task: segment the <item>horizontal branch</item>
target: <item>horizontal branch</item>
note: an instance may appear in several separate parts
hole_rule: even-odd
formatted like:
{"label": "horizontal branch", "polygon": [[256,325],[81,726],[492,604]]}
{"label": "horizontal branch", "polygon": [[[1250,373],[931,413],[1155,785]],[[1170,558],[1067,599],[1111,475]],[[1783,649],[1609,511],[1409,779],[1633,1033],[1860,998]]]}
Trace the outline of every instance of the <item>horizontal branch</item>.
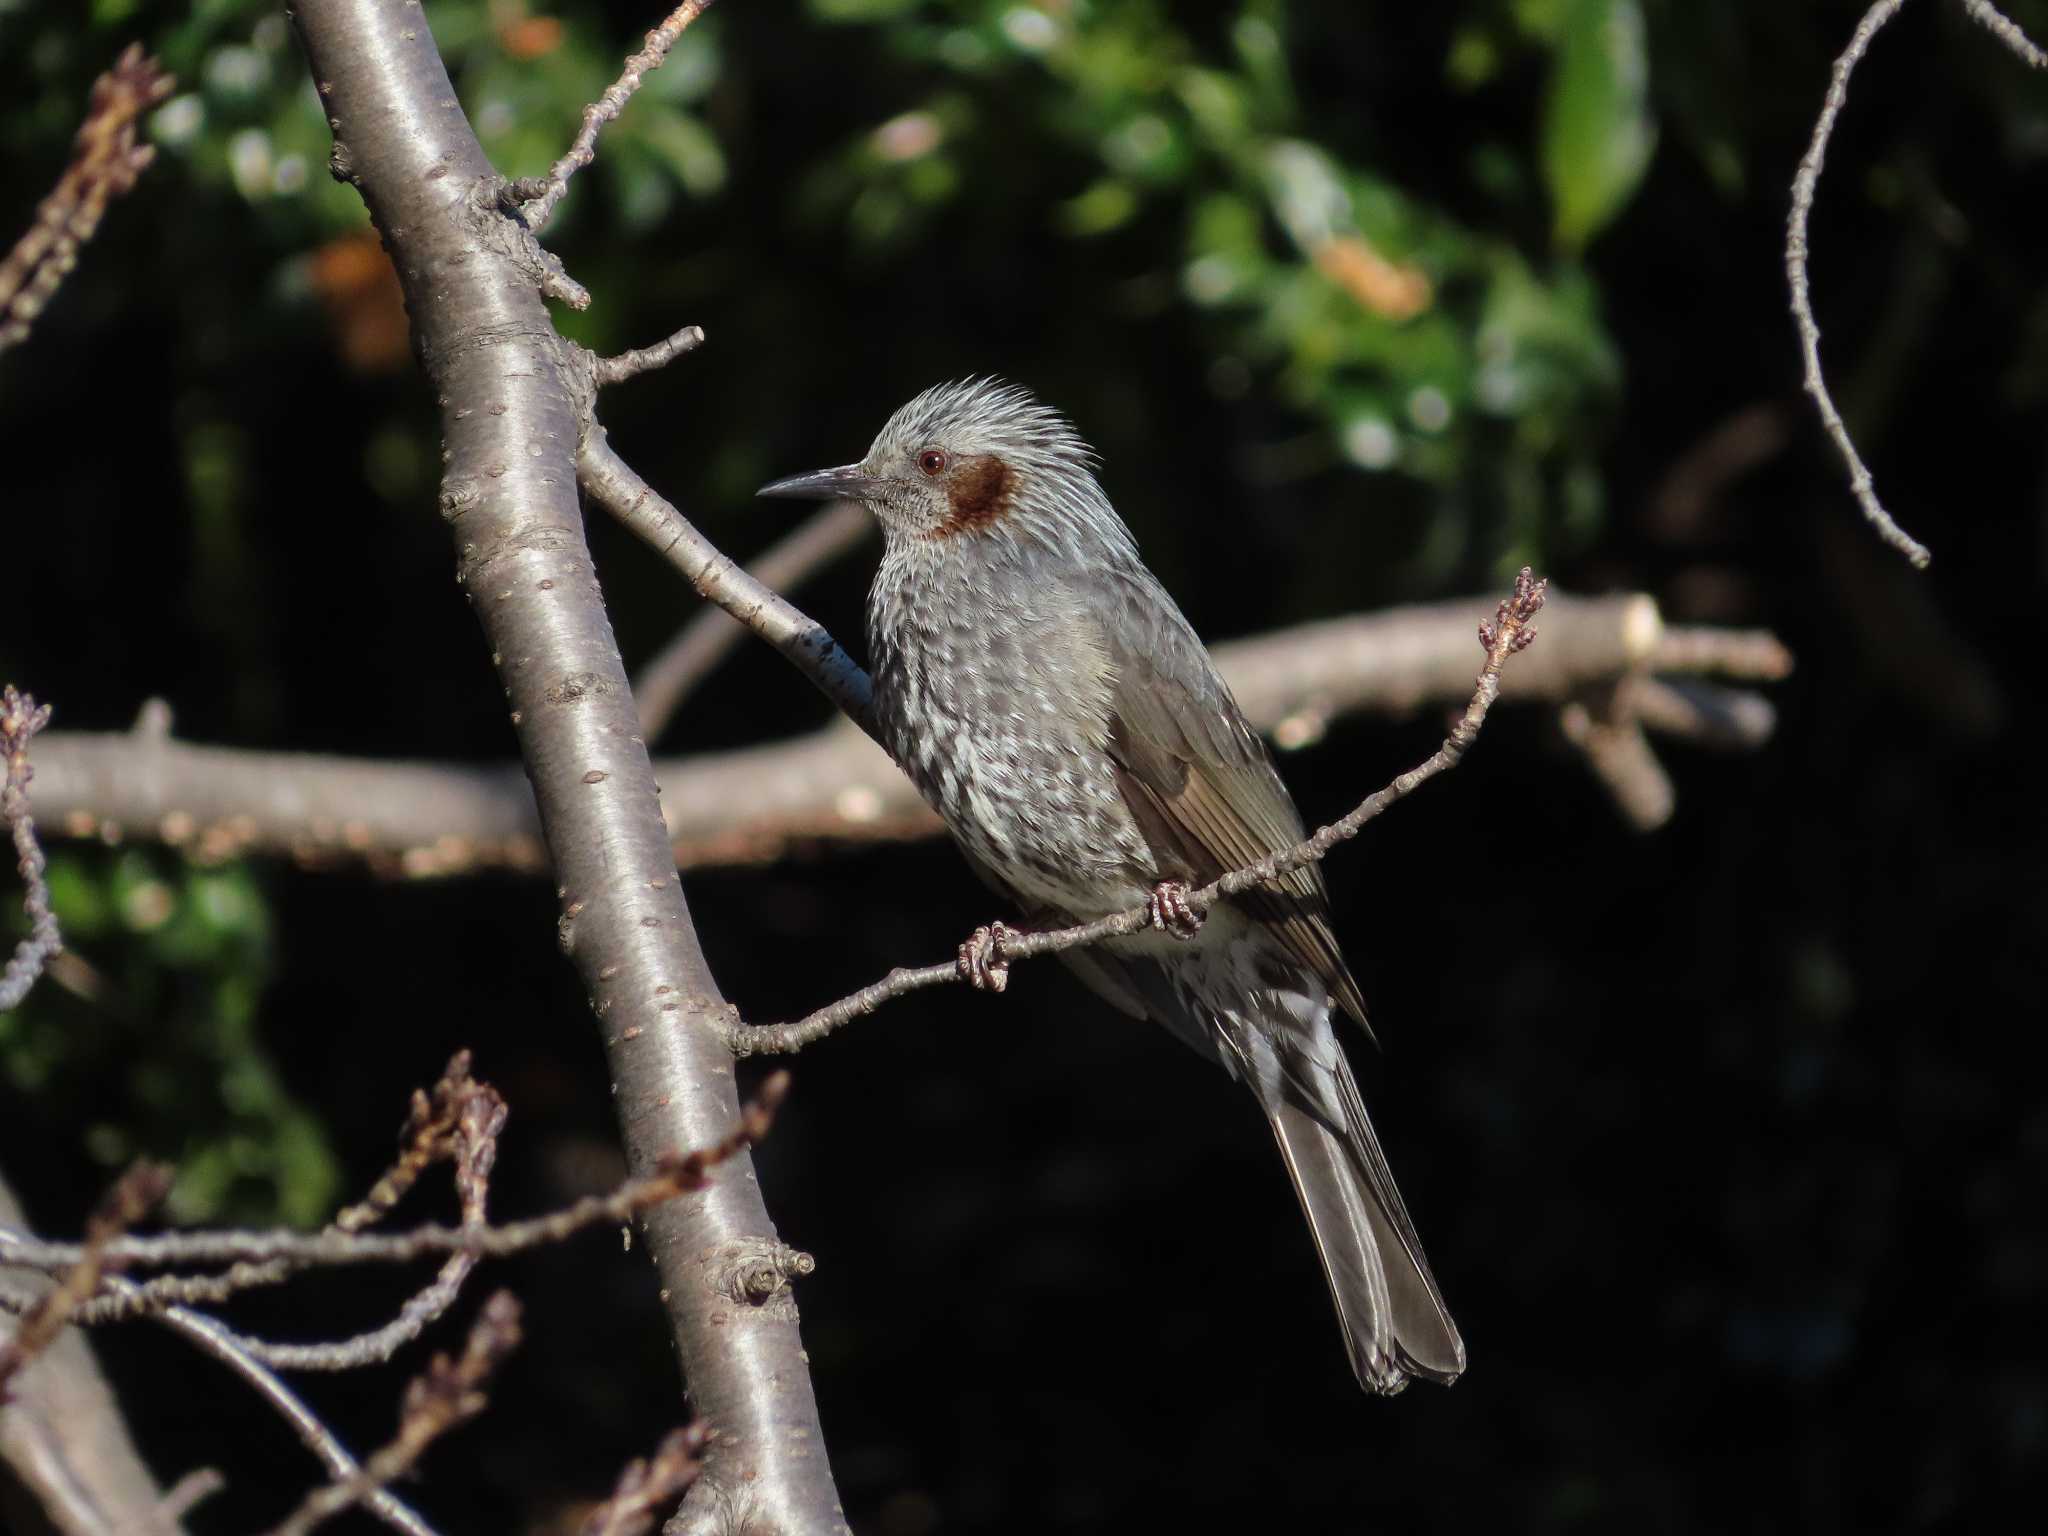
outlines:
{"label": "horizontal branch", "polygon": [[[185,1264],[227,1264],[284,1260],[301,1267],[408,1262],[430,1255],[455,1254],[501,1257],[563,1240],[595,1225],[618,1226],[667,1201],[704,1188],[710,1171],[750,1149],[766,1135],[788,1086],[786,1072],[766,1079],[732,1131],[712,1147],[668,1154],[650,1176],[630,1180],[608,1195],[586,1197],[552,1214],[500,1225],[426,1226],[395,1234],[355,1232],[332,1228],[314,1234],[295,1231],[195,1231],[109,1238],[96,1246],[103,1263],[130,1269]],[[87,1244],[46,1241],[0,1226],[0,1268],[17,1267],[58,1274],[78,1264],[87,1254]]]}
{"label": "horizontal branch", "polygon": [[[391,877],[446,877],[492,868],[537,872],[545,863],[530,793],[518,767],[378,761],[192,745],[175,741],[153,716],[132,733],[48,732],[37,741],[37,798],[45,835],[161,841],[210,862],[246,853],[281,854],[313,867],[357,861]],[[689,866],[760,864],[818,842],[896,840],[932,835],[940,826],[888,757],[856,728],[837,722],[812,734],[771,744],[656,762],[663,812],[679,862]],[[1359,710],[1396,714],[1455,705],[1469,694],[1471,627],[1493,605],[1475,598],[1313,623],[1217,646],[1214,655],[1248,717],[1285,749],[1311,744],[1336,719]],[[1505,699],[1557,703],[1630,676],[1724,677],[1744,684],[1780,679],[1792,668],[1790,653],[1769,632],[1666,626],[1647,595],[1549,599],[1542,647],[1519,660],[1503,685]],[[1723,703],[1750,724],[1742,739],[1703,733],[1703,741],[1753,746],[1769,707],[1758,695],[1722,692]]]}

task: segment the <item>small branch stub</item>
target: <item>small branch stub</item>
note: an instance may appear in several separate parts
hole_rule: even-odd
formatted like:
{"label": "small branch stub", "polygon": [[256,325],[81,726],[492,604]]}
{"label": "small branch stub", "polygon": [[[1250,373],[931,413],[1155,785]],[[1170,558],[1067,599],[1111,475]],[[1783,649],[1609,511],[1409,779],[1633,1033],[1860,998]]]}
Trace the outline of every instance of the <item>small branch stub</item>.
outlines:
{"label": "small branch stub", "polygon": [[704,342],[705,334],[701,327],[693,325],[682,329],[660,342],[608,358],[597,358],[593,365],[593,375],[599,387],[608,387],[643,373],[660,369],[684,354],[694,350]]}

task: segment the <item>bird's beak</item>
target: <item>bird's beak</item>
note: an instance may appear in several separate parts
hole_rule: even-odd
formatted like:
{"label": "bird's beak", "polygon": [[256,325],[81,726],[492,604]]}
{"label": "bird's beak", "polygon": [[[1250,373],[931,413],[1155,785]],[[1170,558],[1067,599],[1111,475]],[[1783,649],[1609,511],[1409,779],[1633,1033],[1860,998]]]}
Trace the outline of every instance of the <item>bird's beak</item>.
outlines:
{"label": "bird's beak", "polygon": [[764,486],[757,492],[758,496],[796,499],[873,501],[883,498],[889,489],[889,482],[868,476],[861,465],[856,464],[787,477]]}

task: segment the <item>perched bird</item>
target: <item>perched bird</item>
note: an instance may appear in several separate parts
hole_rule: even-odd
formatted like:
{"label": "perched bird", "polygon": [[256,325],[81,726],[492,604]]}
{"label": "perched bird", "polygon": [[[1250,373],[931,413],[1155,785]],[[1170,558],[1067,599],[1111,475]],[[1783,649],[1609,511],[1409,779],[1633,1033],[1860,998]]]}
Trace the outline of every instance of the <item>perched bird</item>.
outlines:
{"label": "perched bird", "polygon": [[1129,1014],[1153,1019],[1247,1085],[1266,1114],[1312,1231],[1360,1384],[1389,1395],[1417,1376],[1449,1384],[1465,1369],[1465,1350],[1424,1257],[1331,1022],[1336,1009],[1365,1025],[1364,1005],[1331,930],[1324,882],[1315,864],[1216,905],[1200,920],[1186,908],[1186,890],[1300,841],[1303,823],[1260,738],[1248,725],[1194,630],[1147,567],[1092,471],[1097,459],[1065,419],[1017,386],[980,379],[935,386],[896,411],[860,463],[776,481],[760,495],[861,501],[880,520],[887,543],[866,610],[876,717],[885,743],[984,878],[1036,923],[1087,920],[1150,903],[1154,930],[1062,955],[1092,989]]}

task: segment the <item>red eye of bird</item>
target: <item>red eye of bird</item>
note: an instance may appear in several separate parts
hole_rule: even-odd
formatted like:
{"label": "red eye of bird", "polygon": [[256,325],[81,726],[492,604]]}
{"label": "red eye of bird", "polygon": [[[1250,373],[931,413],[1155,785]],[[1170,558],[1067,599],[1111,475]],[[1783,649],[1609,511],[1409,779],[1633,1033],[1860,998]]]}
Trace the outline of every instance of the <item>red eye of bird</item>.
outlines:
{"label": "red eye of bird", "polygon": [[917,462],[920,469],[926,476],[936,476],[944,471],[949,461],[947,454],[939,449],[927,449],[919,454]]}

